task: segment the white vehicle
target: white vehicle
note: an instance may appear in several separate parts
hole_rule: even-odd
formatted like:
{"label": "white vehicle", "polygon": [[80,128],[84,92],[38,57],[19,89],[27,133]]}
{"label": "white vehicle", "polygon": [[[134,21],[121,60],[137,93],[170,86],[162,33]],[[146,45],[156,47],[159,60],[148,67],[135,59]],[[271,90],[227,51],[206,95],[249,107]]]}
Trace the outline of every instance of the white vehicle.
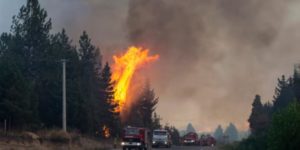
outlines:
{"label": "white vehicle", "polygon": [[152,147],[165,147],[170,148],[172,144],[171,139],[171,137],[168,131],[163,129],[158,129],[153,131],[152,143]]}

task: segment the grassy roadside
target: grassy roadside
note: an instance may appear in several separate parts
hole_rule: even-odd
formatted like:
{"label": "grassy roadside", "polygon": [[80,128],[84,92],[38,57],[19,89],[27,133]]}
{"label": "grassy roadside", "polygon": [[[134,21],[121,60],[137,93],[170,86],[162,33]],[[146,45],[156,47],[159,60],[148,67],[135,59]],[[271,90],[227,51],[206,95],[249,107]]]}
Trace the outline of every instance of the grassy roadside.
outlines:
{"label": "grassy roadside", "polygon": [[79,134],[75,133],[67,133],[60,130],[40,131],[35,133],[31,132],[9,132],[5,134],[0,132],[0,149],[3,150],[45,150],[87,150],[93,149],[94,150],[107,150],[112,148],[113,140],[108,139],[106,140],[102,140],[94,138],[83,136]]}

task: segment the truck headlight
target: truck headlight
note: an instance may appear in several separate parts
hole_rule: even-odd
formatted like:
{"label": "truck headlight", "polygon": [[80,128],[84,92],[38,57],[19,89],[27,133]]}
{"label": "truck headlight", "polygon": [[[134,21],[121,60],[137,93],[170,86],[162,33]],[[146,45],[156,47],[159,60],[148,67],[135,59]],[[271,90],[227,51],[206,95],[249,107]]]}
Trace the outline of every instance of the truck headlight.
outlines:
{"label": "truck headlight", "polygon": [[137,146],[141,146],[141,143],[137,143]]}
{"label": "truck headlight", "polygon": [[163,143],[168,144],[168,142],[166,141]]}
{"label": "truck headlight", "polygon": [[153,141],[152,143],[155,144],[157,142]]}
{"label": "truck headlight", "polygon": [[122,147],[124,144],[125,146],[125,142],[121,142]]}

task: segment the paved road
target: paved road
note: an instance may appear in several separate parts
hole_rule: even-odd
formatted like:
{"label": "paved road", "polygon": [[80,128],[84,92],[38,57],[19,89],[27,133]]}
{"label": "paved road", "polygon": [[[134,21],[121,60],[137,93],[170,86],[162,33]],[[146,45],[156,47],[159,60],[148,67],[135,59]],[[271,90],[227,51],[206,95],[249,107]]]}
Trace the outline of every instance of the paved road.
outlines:
{"label": "paved road", "polygon": [[[167,148],[154,148],[151,150],[220,150],[216,147],[208,147],[192,146],[171,146],[173,147],[169,149]],[[118,150],[120,150],[119,148]]]}
{"label": "paved road", "polygon": [[219,150],[215,147],[207,147],[193,146],[174,146],[170,149],[165,148],[153,149],[151,150]]}

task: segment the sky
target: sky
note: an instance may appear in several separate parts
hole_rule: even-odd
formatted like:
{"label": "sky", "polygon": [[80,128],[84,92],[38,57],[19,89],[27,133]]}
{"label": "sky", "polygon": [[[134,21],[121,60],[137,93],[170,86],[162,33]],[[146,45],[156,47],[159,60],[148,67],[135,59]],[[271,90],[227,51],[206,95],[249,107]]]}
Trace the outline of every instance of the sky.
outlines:
{"label": "sky", "polygon": [[[300,3],[296,0],[250,0],[246,1],[236,0],[229,0],[225,2],[220,0],[171,0],[49,0],[40,0],[42,7],[46,9],[53,22],[53,33],[60,31],[64,27],[76,45],[81,32],[85,29],[92,38],[92,42],[100,48],[105,60],[112,62],[111,56],[122,51],[128,46],[133,44],[150,48],[151,54],[160,54],[160,59],[147,68],[147,74],[160,101],[157,107],[157,112],[162,118],[163,123],[169,123],[181,129],[185,128],[190,121],[197,131],[213,131],[219,123],[225,127],[232,121],[240,130],[247,130],[247,122],[251,109],[251,104],[256,94],[260,94],[264,102],[272,100],[277,78],[284,74],[288,76],[292,74],[294,63],[300,63],[300,50],[298,45],[300,37]],[[9,31],[13,15],[17,14],[19,9],[26,0],[0,0],[0,33]]]}

